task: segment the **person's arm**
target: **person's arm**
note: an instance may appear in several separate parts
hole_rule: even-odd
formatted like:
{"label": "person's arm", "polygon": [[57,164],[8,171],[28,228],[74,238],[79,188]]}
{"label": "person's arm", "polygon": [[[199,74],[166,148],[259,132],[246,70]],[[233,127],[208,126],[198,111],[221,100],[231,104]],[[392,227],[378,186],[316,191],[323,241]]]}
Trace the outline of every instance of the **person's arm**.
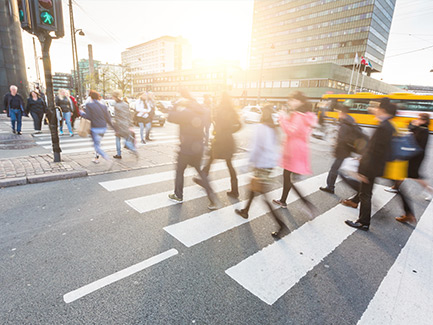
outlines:
{"label": "person's arm", "polygon": [[26,107],[25,112],[28,116],[28,114],[30,111],[30,101],[28,98]]}
{"label": "person's arm", "polygon": [[261,154],[262,150],[261,151],[262,146],[263,138],[265,138],[267,134],[262,134],[263,128],[262,130],[261,125],[258,125],[256,129],[251,142],[250,147],[249,161],[255,166],[256,166],[258,159]]}
{"label": "person's arm", "polygon": [[182,124],[184,121],[184,114],[182,111],[172,110],[170,111],[169,111],[167,120],[172,123],[178,124]]}

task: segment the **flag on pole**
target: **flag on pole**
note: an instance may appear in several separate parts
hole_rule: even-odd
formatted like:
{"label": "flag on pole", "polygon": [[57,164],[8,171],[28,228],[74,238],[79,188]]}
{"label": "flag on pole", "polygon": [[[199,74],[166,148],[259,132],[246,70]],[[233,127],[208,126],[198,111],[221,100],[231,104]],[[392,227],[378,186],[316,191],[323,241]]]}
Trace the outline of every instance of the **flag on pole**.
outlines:
{"label": "flag on pole", "polygon": [[368,65],[371,69],[372,67],[372,65],[370,61],[368,60],[367,59]]}
{"label": "flag on pole", "polygon": [[367,59],[362,56],[361,59],[361,65],[368,65],[367,60]]}
{"label": "flag on pole", "polygon": [[357,65],[359,64],[359,59],[357,51],[354,59],[354,64]]}

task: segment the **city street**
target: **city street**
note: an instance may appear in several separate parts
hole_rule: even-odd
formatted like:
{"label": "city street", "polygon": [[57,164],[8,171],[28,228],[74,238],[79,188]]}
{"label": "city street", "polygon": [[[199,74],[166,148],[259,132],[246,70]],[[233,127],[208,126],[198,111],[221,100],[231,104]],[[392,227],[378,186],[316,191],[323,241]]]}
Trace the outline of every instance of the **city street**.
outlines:
{"label": "city street", "polygon": [[[311,218],[295,194],[290,192],[287,210],[276,209],[291,231],[277,242],[270,234],[277,229],[260,197],[254,200],[248,221],[235,214],[233,209],[245,206],[250,176],[246,148],[255,125],[245,125],[236,136],[240,149],[234,160],[241,192],[239,201],[227,197],[225,193],[230,190],[230,177],[224,161],[215,161],[210,173],[211,183],[223,206],[212,212],[208,210],[206,193],[192,181],[195,171],[188,169],[185,175],[184,203],[176,204],[168,200],[167,195],[173,192],[177,127],[169,123],[153,130],[154,142],[139,147],[140,161],[134,162],[127,152],[109,173],[104,163],[86,177],[0,189],[0,324],[390,324],[431,324],[433,292],[432,273],[433,206],[417,183],[406,180],[402,189],[409,191],[418,221],[417,228],[394,221],[403,211],[400,198],[383,190],[391,181],[380,179],[374,190],[372,223],[369,232],[358,231],[345,225],[344,220],[357,218],[358,211],[338,204],[340,199],[349,197],[354,192],[339,181],[334,195],[320,191],[333,160],[331,142],[310,138],[313,175],[298,180],[299,189],[317,206],[317,212]],[[61,137],[64,158],[72,159],[90,171],[93,152],[90,139]],[[24,132],[35,144],[29,149],[3,150],[6,157],[49,153],[51,148],[46,126],[41,136],[29,137],[29,120],[25,120]],[[282,189],[282,169],[276,169],[269,199],[278,199]],[[149,159],[145,168],[131,168],[146,158],[152,148],[158,148],[166,159]],[[432,165],[433,143],[431,136],[423,172],[433,182],[428,166]],[[111,130],[102,141],[110,154],[114,155],[114,137]]]}

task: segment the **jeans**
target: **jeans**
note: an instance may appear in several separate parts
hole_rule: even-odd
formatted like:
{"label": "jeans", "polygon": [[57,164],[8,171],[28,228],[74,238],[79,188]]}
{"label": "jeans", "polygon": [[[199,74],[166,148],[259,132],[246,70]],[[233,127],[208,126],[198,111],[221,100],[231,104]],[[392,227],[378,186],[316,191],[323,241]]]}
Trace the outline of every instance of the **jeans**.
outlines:
{"label": "jeans", "polygon": [[107,154],[102,150],[101,145],[101,141],[107,129],[106,127],[104,128],[91,128],[91,133],[92,139],[94,143],[94,147],[97,154],[98,155],[102,156],[104,159],[109,160],[109,158]]}
{"label": "jeans", "polygon": [[344,158],[336,158],[328,174],[327,181],[327,188],[331,190],[334,190],[335,188],[335,183],[338,175],[338,171],[344,160]]}
{"label": "jeans", "polygon": [[[21,109],[9,109],[9,113],[11,121],[13,131],[21,132],[22,120],[22,113]],[[15,126],[16,124],[16,128]]]}
{"label": "jeans", "polygon": [[[125,139],[125,146],[130,150],[134,152],[136,151],[136,149],[132,141],[131,142],[131,137],[129,137]],[[116,145],[117,155],[120,156],[121,156],[121,137],[116,136]]]}
{"label": "jeans", "polygon": [[[145,139],[149,140],[150,133],[151,127],[151,122],[146,123],[140,122],[139,121],[140,131],[140,137],[143,142]],[[146,132],[144,138],[144,131]]]}
{"label": "jeans", "polygon": [[44,113],[41,111],[32,111],[30,112],[34,122],[34,130],[37,131],[41,131],[43,117]]}
{"label": "jeans", "polygon": [[[64,118],[68,128],[70,134],[74,134],[73,133],[71,122],[71,112],[67,112],[63,113],[63,118]],[[63,132],[63,126],[64,125],[60,124],[60,132]]]}

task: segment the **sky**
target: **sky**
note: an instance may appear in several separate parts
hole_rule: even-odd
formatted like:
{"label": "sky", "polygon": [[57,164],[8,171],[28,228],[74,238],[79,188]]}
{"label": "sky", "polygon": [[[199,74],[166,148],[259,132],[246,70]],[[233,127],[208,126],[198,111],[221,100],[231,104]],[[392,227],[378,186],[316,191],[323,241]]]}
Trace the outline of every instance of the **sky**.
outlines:
{"label": "sky", "polygon": [[[247,64],[248,50],[252,28],[253,0],[79,0],[74,0],[75,29],[83,29],[85,36],[77,35],[78,53],[79,58],[88,58],[87,45],[93,44],[94,59],[110,63],[121,63],[120,53],[129,47],[166,35],[185,37],[192,43],[193,58],[215,59],[220,58],[238,60],[244,68]],[[433,85],[433,49],[433,0],[397,0],[382,73],[372,74],[373,77],[392,84]],[[52,72],[69,72],[72,68],[72,55],[70,33],[68,0],[63,0],[66,36],[61,39],[53,41],[51,49]],[[31,35],[23,31],[23,39],[30,81],[36,77]],[[38,56],[41,50],[38,45]]]}

